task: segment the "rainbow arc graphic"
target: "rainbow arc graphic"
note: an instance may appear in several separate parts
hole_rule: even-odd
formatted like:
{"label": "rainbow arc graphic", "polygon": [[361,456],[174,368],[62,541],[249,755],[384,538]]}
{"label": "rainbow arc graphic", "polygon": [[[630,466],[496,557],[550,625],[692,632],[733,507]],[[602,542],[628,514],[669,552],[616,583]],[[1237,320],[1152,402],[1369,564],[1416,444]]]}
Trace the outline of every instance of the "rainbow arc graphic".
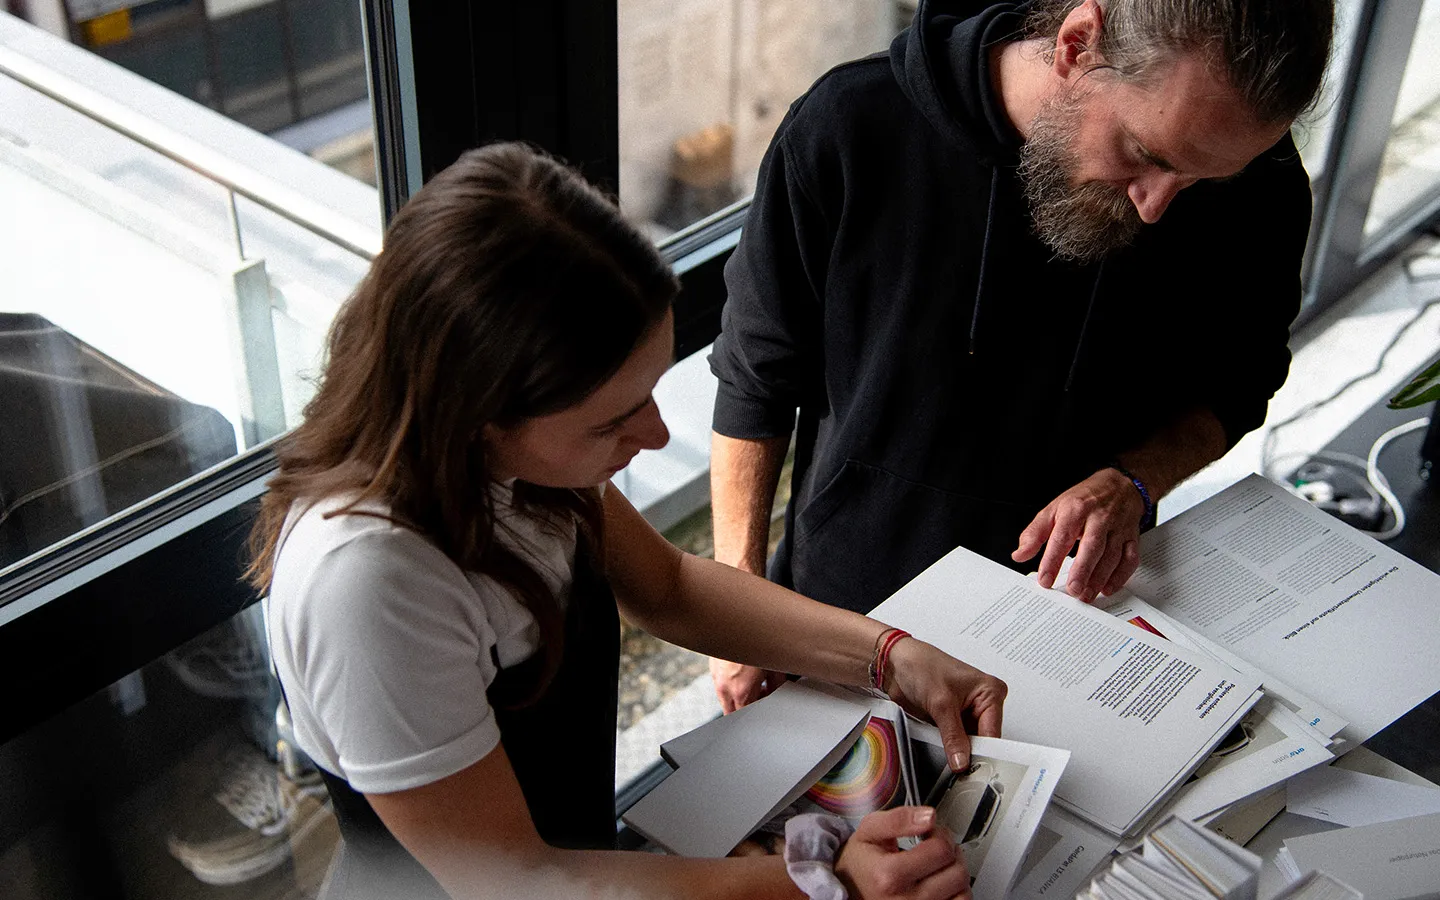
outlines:
{"label": "rainbow arc graphic", "polygon": [[874,811],[885,809],[900,802],[903,796],[900,756],[895,723],[879,716],[872,716],[856,743],[839,762],[806,793],[805,797],[826,811],[849,818],[858,818]]}

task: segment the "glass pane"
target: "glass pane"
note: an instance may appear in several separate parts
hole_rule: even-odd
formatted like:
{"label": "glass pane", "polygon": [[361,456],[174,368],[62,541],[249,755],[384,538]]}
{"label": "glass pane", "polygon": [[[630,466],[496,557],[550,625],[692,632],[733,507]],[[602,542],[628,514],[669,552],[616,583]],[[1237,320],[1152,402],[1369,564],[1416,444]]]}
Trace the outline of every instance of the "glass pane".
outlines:
{"label": "glass pane", "polygon": [[882,50],[913,13],[913,4],[900,0],[836,0],[828,3],[788,0],[619,0],[620,199],[628,214],[660,238],[751,194],[761,157],[790,103],[806,91],[816,78],[838,63]]}
{"label": "glass pane", "polygon": [[1440,188],[1440,113],[1440,3],[1424,0],[1393,117],[1391,131],[1365,225],[1365,239],[1369,238],[1404,216]]}
{"label": "glass pane", "polygon": [[222,99],[221,109],[229,116],[259,130],[270,130],[295,121],[298,115],[291,98],[291,82],[286,61],[286,42],[279,5],[271,4],[216,19],[210,23],[217,76],[217,86]]}
{"label": "glass pane", "polygon": [[[291,0],[287,5],[302,116],[314,116],[357,102],[364,104],[368,115],[365,46],[360,19],[352,14],[356,4],[351,0]],[[369,137],[364,130],[352,130],[352,134]]]}
{"label": "glass pane", "polygon": [[0,747],[0,809],[0,885],[7,900],[122,897],[134,900],[181,898],[312,898],[317,895],[338,841],[338,831],[318,771],[286,741],[278,688],[271,675],[259,605],[253,607]]}
{"label": "glass pane", "polygon": [[[0,571],[294,426],[308,397],[328,323],[379,247],[380,219],[365,81],[352,79],[361,8],[352,3],[156,0],[131,8],[111,0],[24,5],[45,30],[0,12],[0,118],[7,134],[0,144],[0,258],[8,288],[0,298],[0,465]],[[282,14],[288,6],[308,17],[298,42]],[[328,28],[322,17],[345,16],[345,24]],[[311,77],[330,66],[335,77]]]}
{"label": "glass pane", "polygon": [[1337,95],[1353,53],[1359,14],[1364,0],[1337,0],[1335,11],[1336,17],[1333,50],[1328,65],[1320,102],[1307,119],[1298,123],[1293,132],[1305,166],[1313,181],[1321,177],[1328,162],[1328,143],[1332,134],[1338,110]]}

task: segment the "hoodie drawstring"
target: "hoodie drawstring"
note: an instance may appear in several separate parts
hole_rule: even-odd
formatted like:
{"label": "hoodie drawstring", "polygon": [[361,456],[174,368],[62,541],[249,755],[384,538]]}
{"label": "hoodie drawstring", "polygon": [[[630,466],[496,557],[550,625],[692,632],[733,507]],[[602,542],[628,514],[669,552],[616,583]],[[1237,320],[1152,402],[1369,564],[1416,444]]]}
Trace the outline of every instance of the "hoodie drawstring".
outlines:
{"label": "hoodie drawstring", "polygon": [[978,324],[982,299],[986,277],[986,264],[988,259],[999,184],[999,166],[992,166],[992,174],[984,237],[982,247],[976,292],[969,335],[969,354],[973,356],[976,351]]}
{"label": "hoodie drawstring", "polygon": [[[981,303],[986,282],[986,272],[994,223],[1000,176],[999,166],[992,166],[990,191],[985,230],[982,246],[977,285],[969,334],[968,353],[973,356],[976,352]],[[1075,379],[1089,327],[1096,307],[1105,265],[1103,260],[1098,264],[1095,277],[1064,387],[1065,393],[1070,391]]]}
{"label": "hoodie drawstring", "polygon": [[1105,264],[1103,260],[1098,265],[1089,301],[1074,352],[1064,388],[1064,392],[1069,392],[1074,381],[1088,329],[1096,305]]}

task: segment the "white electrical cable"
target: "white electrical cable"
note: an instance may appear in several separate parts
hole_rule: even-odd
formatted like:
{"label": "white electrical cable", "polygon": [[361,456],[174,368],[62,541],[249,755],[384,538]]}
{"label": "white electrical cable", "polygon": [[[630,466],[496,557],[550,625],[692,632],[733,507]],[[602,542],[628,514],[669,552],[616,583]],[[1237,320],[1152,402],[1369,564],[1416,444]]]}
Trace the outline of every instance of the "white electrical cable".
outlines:
{"label": "white electrical cable", "polygon": [[[1364,489],[1371,500],[1378,505],[1384,505],[1384,500],[1366,476],[1366,459],[1355,455],[1337,451],[1322,451],[1311,452],[1298,451],[1285,453],[1275,457],[1271,462],[1271,470],[1262,474],[1285,487],[1292,493],[1303,498],[1310,499],[1291,478],[1302,478],[1303,465],[1288,478],[1279,474],[1285,467],[1286,462],[1293,459],[1310,460],[1321,460],[1348,465],[1350,470],[1338,470],[1350,477],[1356,485]],[[1382,481],[1386,478],[1382,471],[1379,475]]]}
{"label": "white electrical cable", "polygon": [[[1382,372],[1390,353],[1433,306],[1440,305],[1440,297],[1433,297],[1419,305],[1412,316],[1398,329],[1381,351],[1373,367],[1367,371],[1353,376],[1326,396],[1306,404],[1300,409],[1278,422],[1267,424],[1262,438],[1260,472],[1264,474],[1270,471],[1274,464],[1272,457],[1278,432],[1334,401],[1354,386]],[[1412,280],[1429,280],[1415,277],[1410,275]]]}
{"label": "white electrical cable", "polygon": [[1378,461],[1381,451],[1393,440],[1402,435],[1429,425],[1430,421],[1429,417],[1421,417],[1391,429],[1380,436],[1372,445],[1366,461],[1366,475],[1371,484],[1381,495],[1394,511],[1396,522],[1390,529],[1372,535],[1379,540],[1388,540],[1399,535],[1405,527],[1405,511],[1390,487],[1388,481],[1378,467]]}

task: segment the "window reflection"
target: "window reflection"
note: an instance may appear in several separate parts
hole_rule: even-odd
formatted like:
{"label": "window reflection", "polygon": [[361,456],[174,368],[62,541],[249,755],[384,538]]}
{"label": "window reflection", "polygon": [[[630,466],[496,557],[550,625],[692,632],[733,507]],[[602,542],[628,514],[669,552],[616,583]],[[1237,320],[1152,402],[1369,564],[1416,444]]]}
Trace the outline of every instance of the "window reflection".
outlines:
{"label": "window reflection", "polygon": [[620,0],[618,48],[620,69],[621,202],[628,214],[660,238],[751,194],[760,160],[788,106],[831,66],[881,50],[913,14],[913,4],[900,0],[838,0],[823,4],[797,0]]}
{"label": "window reflection", "polygon": [[1413,211],[1418,203],[1422,204],[1440,188],[1440,122],[1440,36],[1440,3],[1425,0],[1421,10],[1392,121],[1392,126],[1365,226],[1365,235],[1368,239]]}
{"label": "window reflection", "polygon": [[0,747],[0,809],[0,880],[8,900],[120,897],[148,900],[219,897],[312,898],[318,894],[339,837],[318,773],[286,741],[277,683],[271,678],[259,606],[255,606]]}

